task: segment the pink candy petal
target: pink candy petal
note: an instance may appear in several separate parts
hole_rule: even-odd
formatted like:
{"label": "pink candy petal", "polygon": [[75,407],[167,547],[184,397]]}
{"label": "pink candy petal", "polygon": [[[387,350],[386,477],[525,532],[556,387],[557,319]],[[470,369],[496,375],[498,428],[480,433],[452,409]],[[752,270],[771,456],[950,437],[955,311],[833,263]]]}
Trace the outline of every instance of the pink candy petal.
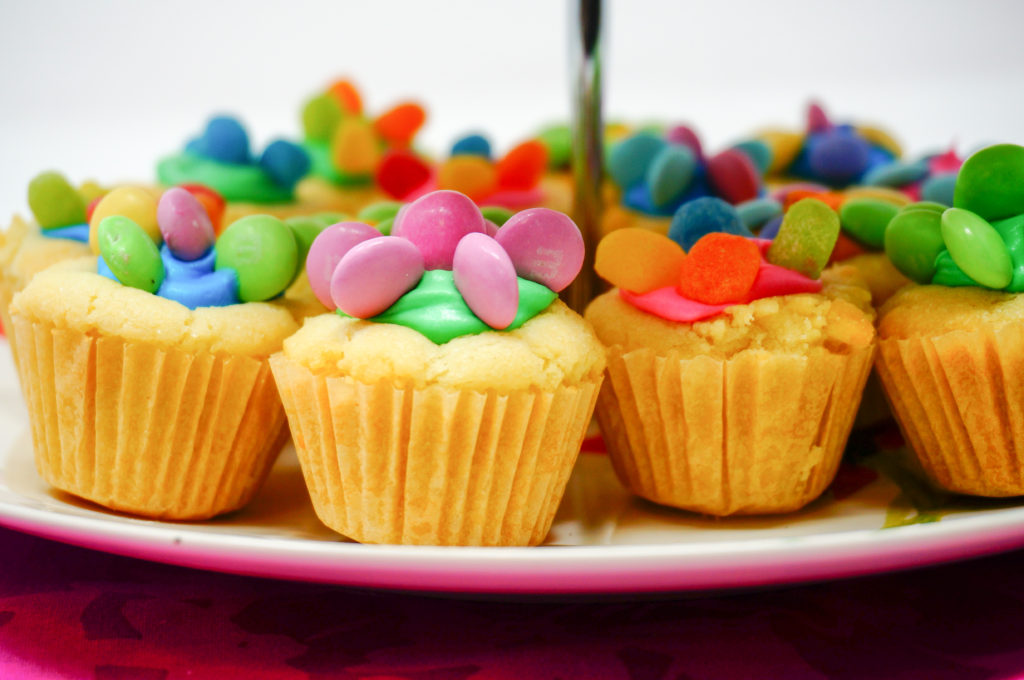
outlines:
{"label": "pink candy petal", "polygon": [[703,159],[702,147],[700,139],[692,129],[684,125],[677,125],[668,130],[665,137],[669,143],[686,146],[692,151],[697,159]]}
{"label": "pink candy petal", "polygon": [[358,244],[373,238],[380,238],[380,233],[369,225],[357,222],[342,222],[328,227],[318,234],[310,246],[306,261],[307,274],[312,290],[319,301],[330,309],[335,308],[331,293],[331,280],[338,263],[349,250]]}
{"label": "pink candy petal", "polygon": [[514,321],[518,309],[519,295],[516,271],[511,259],[504,249],[496,240],[485,234],[471,233],[462,238],[456,248],[453,261],[453,276],[455,285],[474,314],[491,327],[497,329],[504,329]]}
{"label": "pink candy petal", "polygon": [[485,229],[484,233],[489,236],[493,237],[498,233],[499,227],[493,222],[489,220],[485,220]]}
{"label": "pink candy petal", "polygon": [[392,228],[392,235],[406,239],[416,245],[422,251],[425,269],[451,269],[455,249],[459,241],[468,233],[485,232],[484,219],[479,209],[471,199],[457,191],[443,190],[430,193],[405,206],[396,218]]}
{"label": "pink candy petal", "polygon": [[182,261],[194,261],[206,254],[215,241],[215,233],[209,217],[205,209],[193,195],[185,189],[177,187],[166,190],[158,201],[157,212],[157,220],[160,231],[168,247],[173,255]]}
{"label": "pink candy petal", "polygon": [[424,273],[424,261],[420,250],[408,240],[393,236],[381,236],[354,245],[340,260],[331,278],[330,287],[332,300],[338,309],[356,318],[370,318],[385,311],[403,295],[417,285]]}
{"label": "pink candy petal", "polygon": [[942,174],[958,172],[963,162],[959,157],[953,148],[943,154],[932,157],[929,161],[929,170],[931,174]]}
{"label": "pink candy petal", "polygon": [[829,131],[833,127],[822,107],[817,102],[813,102],[808,106],[807,119],[807,131],[810,133]]}
{"label": "pink candy petal", "polygon": [[556,211],[544,208],[533,208],[516,213],[499,229],[495,239],[507,252],[519,276],[546,286],[555,292],[559,292],[571,283],[581,269],[584,255],[584,242],[579,230],[569,217]]}

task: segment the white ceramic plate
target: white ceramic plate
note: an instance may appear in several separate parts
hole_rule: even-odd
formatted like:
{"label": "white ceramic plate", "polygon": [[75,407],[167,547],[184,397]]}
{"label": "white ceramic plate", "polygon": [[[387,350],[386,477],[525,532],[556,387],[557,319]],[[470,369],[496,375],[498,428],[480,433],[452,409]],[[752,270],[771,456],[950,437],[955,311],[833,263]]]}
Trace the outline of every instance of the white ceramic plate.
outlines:
{"label": "white ceramic plate", "polygon": [[715,520],[662,508],[631,497],[617,482],[604,455],[582,454],[546,545],[538,548],[443,548],[361,545],[348,542],[321,525],[313,513],[293,451],[289,446],[273,470],[267,484],[248,507],[225,518],[199,523],[156,522],[114,513],[49,488],[35,472],[25,414],[8,356],[0,356],[0,525],[99,550],[191,567],[260,576],[419,591],[562,594],[689,591],[785,584],[895,570],[992,553],[1024,545],[1024,508],[1005,502],[955,507],[920,515],[902,500],[901,489],[884,477],[848,488],[841,501],[831,492],[799,513],[773,518]]}

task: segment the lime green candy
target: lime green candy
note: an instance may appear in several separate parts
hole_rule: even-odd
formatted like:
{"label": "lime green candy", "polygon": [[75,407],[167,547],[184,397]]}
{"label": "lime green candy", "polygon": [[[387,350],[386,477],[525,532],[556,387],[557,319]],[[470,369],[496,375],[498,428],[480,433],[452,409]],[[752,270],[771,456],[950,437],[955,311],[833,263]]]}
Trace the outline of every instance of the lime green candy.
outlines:
{"label": "lime green candy", "polygon": [[931,201],[922,201],[908,204],[900,208],[899,212],[903,212],[920,209],[928,210],[940,214],[950,207],[950,206]]}
{"label": "lime green candy", "polygon": [[28,204],[41,229],[56,228],[86,223],[86,204],[82,197],[60,173],[50,171],[39,174],[28,185]]}
{"label": "lime green candy", "polygon": [[968,158],[959,170],[954,191],[954,207],[971,211],[986,220],[998,220],[1024,213],[1024,147],[1012,144],[999,144],[979,150]]}
{"label": "lime green candy", "polygon": [[100,222],[97,229],[97,239],[100,254],[110,270],[122,284],[155,294],[164,280],[165,272],[158,248],[152,239],[135,221],[123,216],[110,216]]}
{"label": "lime green candy", "polygon": [[822,270],[827,263],[838,238],[840,227],[839,216],[824,202],[811,198],[805,198],[792,205],[785,214],[777,235],[768,250],[766,258],[770,263],[794,270],[814,279],[818,278]]}
{"label": "lime green candy", "polygon": [[513,211],[507,209],[499,206],[489,206],[481,208],[481,212],[484,218],[488,220],[498,227],[500,227],[514,215]]}
{"label": "lime green candy", "polygon": [[884,239],[885,252],[895,267],[906,276],[917,283],[926,284],[931,282],[936,270],[936,257],[946,248],[941,229],[941,213],[925,208],[900,211],[890,222],[886,229]]}
{"label": "lime green candy", "polygon": [[538,138],[544,145],[548,152],[548,168],[555,169],[566,167],[570,161],[572,146],[572,132],[568,126],[559,124],[544,129],[538,134]]}
{"label": "lime green candy", "polygon": [[296,275],[299,261],[298,245],[292,229],[279,219],[266,215],[250,215],[234,222],[222,233],[217,241],[215,266],[217,270],[231,268],[237,273],[239,285],[239,297],[243,302],[262,301],[275,297],[286,289]]}
{"label": "lime green candy", "polygon": [[315,97],[308,101],[302,111],[302,122],[306,139],[313,140],[326,143],[330,141],[332,135],[343,115],[340,105],[334,97],[326,93]]}
{"label": "lime green candy", "polygon": [[1002,289],[1012,281],[1012,263],[1009,252],[1000,234],[985,220],[971,211],[955,208],[949,208],[941,215],[941,231],[943,239],[954,262],[969,276],[983,286],[995,289]]}
{"label": "lime green candy", "polygon": [[840,220],[843,230],[859,242],[871,248],[880,249],[884,246],[884,240],[885,230],[889,222],[899,211],[898,207],[889,202],[866,198],[862,199],[852,199],[844,202],[839,212]]}
{"label": "lime green candy", "polygon": [[390,201],[381,201],[369,205],[363,208],[357,215],[357,221],[372,224],[376,224],[388,219],[393,219],[398,213],[402,205],[400,202]]}

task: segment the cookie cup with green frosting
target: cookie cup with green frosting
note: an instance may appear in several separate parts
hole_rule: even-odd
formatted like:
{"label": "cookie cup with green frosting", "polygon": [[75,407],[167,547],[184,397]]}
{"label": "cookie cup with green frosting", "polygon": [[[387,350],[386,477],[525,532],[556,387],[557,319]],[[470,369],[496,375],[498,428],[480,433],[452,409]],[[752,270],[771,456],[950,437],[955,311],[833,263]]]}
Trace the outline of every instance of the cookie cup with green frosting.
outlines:
{"label": "cookie cup with green frosting", "polygon": [[17,362],[28,407],[36,464],[41,477],[56,488],[114,510],[161,519],[203,519],[243,507],[260,487],[287,436],[285,416],[266,360],[297,327],[290,314],[280,307],[259,302],[191,310],[180,304],[97,275],[95,257],[60,263],[37,275],[11,302],[12,333],[19,346]]}
{"label": "cookie cup with green frosting", "polygon": [[[271,366],[285,406],[302,469],[318,516],[326,525],[352,539],[368,543],[507,546],[540,544],[548,533],[590,419],[604,370],[604,350],[587,324],[557,300],[513,330],[476,332],[437,344],[420,331],[402,325],[354,319],[333,314],[307,319],[302,329],[285,341],[283,352],[271,357]],[[454,318],[456,324],[472,324],[475,318],[466,306],[454,303],[432,311],[426,324]]]}

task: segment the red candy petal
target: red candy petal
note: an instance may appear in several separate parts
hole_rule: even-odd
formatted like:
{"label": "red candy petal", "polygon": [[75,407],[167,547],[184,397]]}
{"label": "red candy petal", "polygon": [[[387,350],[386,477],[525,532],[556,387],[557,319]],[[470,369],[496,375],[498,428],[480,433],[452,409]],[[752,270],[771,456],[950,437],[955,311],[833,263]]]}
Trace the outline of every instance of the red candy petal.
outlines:
{"label": "red candy petal", "polygon": [[405,199],[428,182],[431,176],[431,170],[428,164],[409,151],[396,149],[386,152],[377,169],[376,180],[379,187],[391,197],[401,200]]}
{"label": "red candy petal", "polygon": [[529,189],[535,186],[542,176],[547,166],[548,155],[546,147],[539,140],[530,140],[519,145],[510,150],[496,165],[499,187],[513,189]]}
{"label": "red candy petal", "polygon": [[718,195],[734,205],[756,198],[759,192],[760,177],[753,163],[745,153],[735,149],[729,149],[718,154],[707,161],[707,172],[710,180]]}
{"label": "red candy petal", "polygon": [[744,302],[756,279],[761,263],[761,257],[757,244],[743,237],[719,232],[704,235],[693,247],[682,262],[680,269],[680,293],[690,299],[710,305],[737,302]]}

